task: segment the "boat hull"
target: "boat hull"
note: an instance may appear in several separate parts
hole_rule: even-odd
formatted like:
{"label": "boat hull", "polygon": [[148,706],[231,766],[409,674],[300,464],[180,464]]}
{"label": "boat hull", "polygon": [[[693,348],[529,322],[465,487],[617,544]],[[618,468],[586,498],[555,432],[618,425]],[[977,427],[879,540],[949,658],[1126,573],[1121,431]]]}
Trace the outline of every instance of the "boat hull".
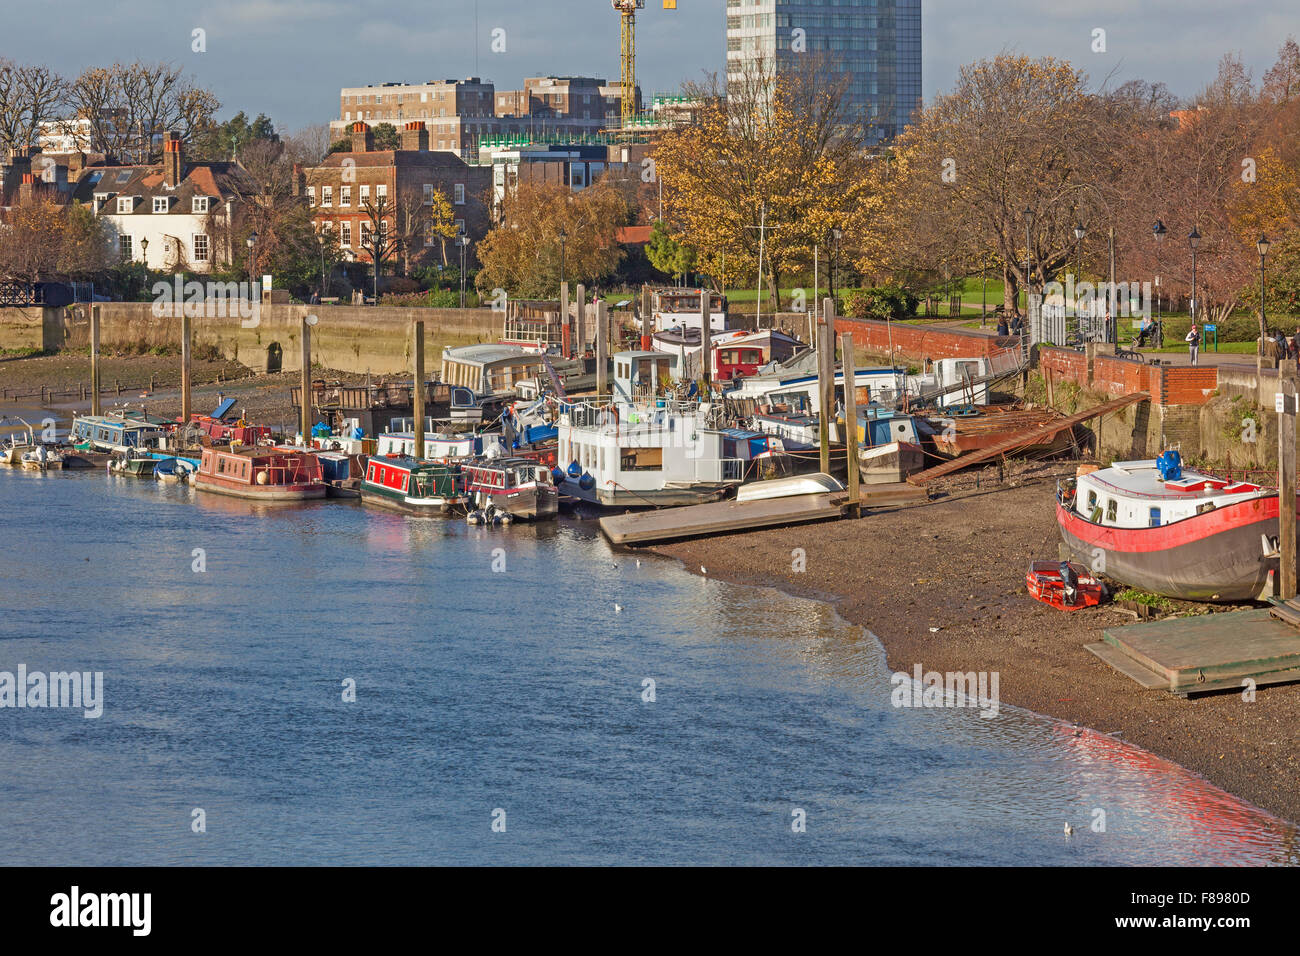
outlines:
{"label": "boat hull", "polygon": [[558,513],[559,492],[553,487],[527,488],[491,493],[480,492],[476,495],[480,507],[492,506],[498,511],[507,513],[515,517],[530,520],[542,520],[555,517]]}
{"label": "boat hull", "polygon": [[1228,602],[1260,599],[1265,596],[1270,571],[1276,570],[1279,561],[1265,551],[1265,541],[1274,542],[1278,534],[1278,500],[1275,495],[1238,502],[1182,521],[1151,528],[1124,529],[1093,524],[1057,502],[1057,519],[1064,545],[1072,558],[1118,582],[1177,599]]}
{"label": "boat hull", "polygon": [[859,455],[861,481],[868,484],[883,483],[896,483],[904,481],[907,476],[921,470],[925,463],[924,451],[919,445],[908,442],[894,442],[884,445],[860,448]]}
{"label": "boat hull", "polygon": [[364,484],[359,490],[360,498],[363,504],[407,514],[444,515],[451,514],[460,500],[439,497],[411,498],[390,492],[377,490]]}
{"label": "boat hull", "polygon": [[248,500],[289,503],[324,498],[327,492],[326,486],[322,483],[277,486],[273,485],[254,486],[215,482],[208,478],[196,476],[193,480],[193,485],[200,490]]}
{"label": "boat hull", "polygon": [[602,489],[595,487],[589,490],[581,488],[578,481],[566,478],[560,487],[561,493],[585,503],[601,507],[622,509],[633,508],[673,507],[706,503],[720,499],[729,488],[736,487],[738,483],[732,482],[714,485],[696,485],[686,488],[666,488],[642,491],[634,491],[614,488]]}

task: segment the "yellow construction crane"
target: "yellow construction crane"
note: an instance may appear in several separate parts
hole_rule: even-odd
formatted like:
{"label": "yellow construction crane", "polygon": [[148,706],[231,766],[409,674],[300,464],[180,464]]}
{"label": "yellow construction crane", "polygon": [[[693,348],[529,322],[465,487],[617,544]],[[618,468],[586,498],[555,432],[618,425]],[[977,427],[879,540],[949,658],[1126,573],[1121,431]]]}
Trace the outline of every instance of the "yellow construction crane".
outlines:
{"label": "yellow construction crane", "polygon": [[621,22],[621,126],[627,129],[635,115],[635,29],[636,11],[645,7],[645,0],[611,0],[613,8],[620,14]]}

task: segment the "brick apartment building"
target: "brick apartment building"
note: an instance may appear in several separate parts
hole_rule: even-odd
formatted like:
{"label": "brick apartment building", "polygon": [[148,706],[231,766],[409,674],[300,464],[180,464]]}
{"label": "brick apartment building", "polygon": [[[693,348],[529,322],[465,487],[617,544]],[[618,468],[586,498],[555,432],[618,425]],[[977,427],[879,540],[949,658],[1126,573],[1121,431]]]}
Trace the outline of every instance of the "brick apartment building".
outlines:
{"label": "brick apartment building", "polygon": [[357,120],[372,125],[387,122],[402,130],[410,122],[422,122],[429,134],[430,150],[454,152],[469,160],[480,140],[516,136],[544,136],[579,139],[589,137],[618,124],[621,112],[621,87],[598,77],[527,77],[523,90],[497,91],[494,85],[477,77],[416,84],[391,83],[341,89],[339,120],[330,123],[335,140],[345,137]]}
{"label": "brick apartment building", "polygon": [[[396,237],[412,233],[405,262],[412,268],[426,263],[441,262],[443,244],[423,227],[434,195],[440,188],[450,201],[458,225],[469,238],[471,246],[485,235],[490,221],[488,199],[492,183],[492,168],[470,165],[451,152],[430,148],[430,132],[423,122],[410,119],[400,131],[400,150],[375,150],[372,128],[364,122],[354,121],[349,132],[352,149],[329,154],[319,166],[302,169],[296,183],[307,196],[317,228],[335,230],[344,253],[353,261],[371,262],[367,241],[377,212],[383,211],[381,228],[393,230]],[[448,241],[448,258],[458,254]]]}

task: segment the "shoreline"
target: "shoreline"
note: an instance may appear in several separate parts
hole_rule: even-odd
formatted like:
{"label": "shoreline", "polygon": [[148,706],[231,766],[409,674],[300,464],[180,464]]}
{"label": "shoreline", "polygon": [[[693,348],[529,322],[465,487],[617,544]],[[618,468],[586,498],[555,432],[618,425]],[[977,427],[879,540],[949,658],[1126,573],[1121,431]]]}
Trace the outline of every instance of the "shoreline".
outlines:
{"label": "shoreline", "polygon": [[[1059,612],[1027,596],[1024,573],[1032,558],[1055,557],[1058,532],[1050,502],[1055,476],[1074,473],[1074,463],[1056,462],[1034,467],[996,488],[996,468],[960,475],[951,494],[930,501],[872,510],[861,518],[670,543],[645,550],[681,562],[687,571],[735,584],[763,587],[829,604],[843,619],[868,631],[880,642],[890,671],[998,671],[1001,703],[1117,738],[1191,771],[1215,786],[1289,823],[1300,821],[1300,763],[1294,755],[1300,734],[1300,684],[1260,686],[1251,704],[1234,691],[1184,700],[1165,691],[1146,691],[1093,656],[1082,645],[1099,639],[1101,630],[1135,622],[1132,614],[1109,605],[1075,612]],[[794,549],[805,551],[806,571],[794,571]]]}

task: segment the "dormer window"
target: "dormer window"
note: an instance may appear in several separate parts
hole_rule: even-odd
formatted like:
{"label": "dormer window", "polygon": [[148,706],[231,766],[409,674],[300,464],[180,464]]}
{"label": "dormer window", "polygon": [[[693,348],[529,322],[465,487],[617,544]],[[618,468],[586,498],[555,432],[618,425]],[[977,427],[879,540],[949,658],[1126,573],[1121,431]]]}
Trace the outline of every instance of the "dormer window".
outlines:
{"label": "dormer window", "polygon": [[152,212],[156,214],[169,212],[170,201],[168,197],[154,197],[152,201]]}
{"label": "dormer window", "polygon": [[128,214],[133,212],[134,205],[134,201],[133,197],[119,197],[117,200],[116,210],[118,214]]}
{"label": "dormer window", "polygon": [[192,198],[192,213],[197,214],[204,214],[210,212],[211,201],[211,197],[205,196],[196,196]]}

